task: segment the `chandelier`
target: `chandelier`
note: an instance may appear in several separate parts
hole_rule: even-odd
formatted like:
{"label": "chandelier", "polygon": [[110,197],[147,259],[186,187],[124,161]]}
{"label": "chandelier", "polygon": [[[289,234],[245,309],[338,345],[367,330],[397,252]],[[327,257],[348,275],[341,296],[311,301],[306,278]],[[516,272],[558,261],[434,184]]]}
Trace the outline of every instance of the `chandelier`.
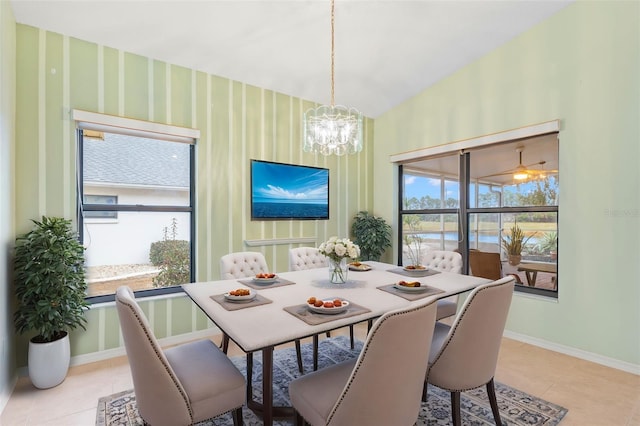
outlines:
{"label": "chandelier", "polygon": [[354,108],[349,108],[334,104],[335,87],[334,66],[335,61],[334,46],[335,7],[334,0],[331,0],[331,102],[330,106],[325,105],[307,110],[304,115],[304,121],[303,136],[304,144],[303,148],[305,152],[319,153],[323,155],[329,155],[334,154],[339,156],[356,153],[362,151],[362,114]]}

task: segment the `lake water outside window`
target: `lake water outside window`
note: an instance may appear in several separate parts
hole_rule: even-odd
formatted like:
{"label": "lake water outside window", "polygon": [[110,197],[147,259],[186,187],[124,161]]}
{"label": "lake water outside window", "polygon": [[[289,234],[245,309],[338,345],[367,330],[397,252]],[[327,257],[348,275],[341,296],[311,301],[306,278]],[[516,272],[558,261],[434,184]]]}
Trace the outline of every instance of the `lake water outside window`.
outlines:
{"label": "lake water outside window", "polygon": [[[518,289],[557,297],[559,174],[557,167],[558,145],[557,135],[553,134],[473,150],[461,157],[458,152],[431,159],[424,159],[403,165],[400,170],[402,205],[399,215],[402,226],[398,244],[402,249],[398,260],[404,264],[408,261],[407,254],[412,247],[419,247],[423,250],[459,250],[463,247],[473,250],[501,253],[503,275],[514,274],[519,276]],[[467,200],[461,199],[460,187],[466,182]],[[467,167],[470,172],[459,177],[458,171]],[[513,235],[520,237],[515,239],[516,244],[510,244]]]}

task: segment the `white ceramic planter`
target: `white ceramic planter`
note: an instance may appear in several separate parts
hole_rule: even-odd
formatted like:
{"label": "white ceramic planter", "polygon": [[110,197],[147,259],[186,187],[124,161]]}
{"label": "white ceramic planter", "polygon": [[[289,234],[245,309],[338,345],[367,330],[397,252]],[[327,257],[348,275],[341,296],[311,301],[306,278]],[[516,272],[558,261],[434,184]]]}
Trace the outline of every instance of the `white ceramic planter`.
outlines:
{"label": "white ceramic planter", "polygon": [[68,332],[64,337],[56,341],[45,343],[39,343],[29,342],[28,361],[28,366],[29,376],[34,386],[41,389],[51,388],[63,382],[67,374],[70,363],[70,346]]}

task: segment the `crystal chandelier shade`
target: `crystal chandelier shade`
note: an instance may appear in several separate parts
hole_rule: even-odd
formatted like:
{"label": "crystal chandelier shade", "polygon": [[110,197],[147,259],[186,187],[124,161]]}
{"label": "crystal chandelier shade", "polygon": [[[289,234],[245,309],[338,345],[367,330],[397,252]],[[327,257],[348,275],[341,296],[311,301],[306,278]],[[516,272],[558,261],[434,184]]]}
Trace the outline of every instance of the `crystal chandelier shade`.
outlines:
{"label": "crystal chandelier shade", "polygon": [[304,151],[329,155],[335,154],[339,156],[358,153],[362,150],[362,114],[354,108],[347,108],[343,106],[321,106],[314,109],[307,110],[304,115]]}
{"label": "crystal chandelier shade", "polygon": [[325,105],[307,110],[304,115],[303,126],[303,148],[305,152],[319,153],[326,156],[334,154],[339,156],[358,153],[362,150],[362,114],[354,108],[334,105],[335,82],[334,73],[335,63],[334,40],[335,9],[334,0],[331,0],[331,106]]}

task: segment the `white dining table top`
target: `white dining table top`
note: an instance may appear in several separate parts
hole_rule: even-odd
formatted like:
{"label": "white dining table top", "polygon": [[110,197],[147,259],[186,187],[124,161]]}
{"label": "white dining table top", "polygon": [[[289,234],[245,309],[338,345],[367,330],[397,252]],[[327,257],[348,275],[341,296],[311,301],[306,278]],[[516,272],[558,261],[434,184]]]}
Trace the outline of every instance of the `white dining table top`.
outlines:
{"label": "white dining table top", "polygon": [[[182,286],[184,290],[212,321],[246,352],[250,352],[375,318],[386,312],[411,305],[420,305],[436,298],[441,298],[466,292],[491,280],[465,275],[443,272],[425,277],[413,278],[388,271],[399,267],[394,265],[369,261],[365,263],[373,267],[369,272],[349,271],[348,280],[346,284],[333,284],[329,282],[328,268],[321,268],[279,273],[277,275],[296,284],[270,288],[267,286],[255,291],[273,302],[267,304],[229,311],[210,297],[241,288],[250,288],[236,279],[191,283]],[[306,323],[283,309],[286,307],[303,304],[312,296],[319,298],[339,298],[369,309],[371,312],[349,317],[341,317],[337,315],[335,320],[313,326]],[[423,284],[443,290],[443,292],[414,301],[410,301],[377,288],[384,285],[396,283],[402,280],[418,280]]]}

